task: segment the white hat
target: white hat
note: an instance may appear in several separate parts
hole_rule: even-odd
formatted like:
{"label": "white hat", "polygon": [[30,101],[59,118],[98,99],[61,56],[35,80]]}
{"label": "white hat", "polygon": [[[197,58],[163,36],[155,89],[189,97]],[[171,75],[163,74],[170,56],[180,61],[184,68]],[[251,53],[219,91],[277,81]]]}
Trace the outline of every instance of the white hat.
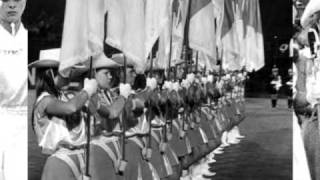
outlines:
{"label": "white hat", "polygon": [[108,68],[119,67],[122,65],[118,63],[114,61],[114,60],[107,57],[102,53],[103,54],[101,54],[95,58],[93,58],[93,63],[92,67],[95,69],[104,68]]}
{"label": "white hat", "polygon": [[29,64],[28,67],[45,68],[51,68],[58,67],[60,63],[59,60],[60,52],[60,48],[53,48],[55,49],[40,50],[39,59]]}
{"label": "white hat", "polygon": [[[92,58],[92,69],[107,68],[112,68],[121,66],[121,65],[115,62],[111,59],[105,56],[104,53],[101,53],[101,54],[97,56]],[[78,77],[89,71],[89,67],[88,64],[76,64],[78,65],[74,65],[71,71],[72,77],[69,78],[72,78]]]}
{"label": "white hat", "polygon": [[319,11],[320,11],[320,1],[318,0],[310,0],[305,9],[301,17],[301,25],[305,28],[310,22],[310,17],[315,13]]}

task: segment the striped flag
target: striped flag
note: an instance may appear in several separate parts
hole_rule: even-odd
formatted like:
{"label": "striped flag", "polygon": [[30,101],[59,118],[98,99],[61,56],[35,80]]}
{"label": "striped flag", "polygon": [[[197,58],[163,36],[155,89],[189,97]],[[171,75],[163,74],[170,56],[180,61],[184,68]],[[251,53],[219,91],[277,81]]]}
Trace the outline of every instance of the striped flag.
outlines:
{"label": "striped flag", "polygon": [[264,66],[265,65],[264,54],[264,47],[262,30],[261,19],[259,0],[246,0],[245,3],[243,13],[244,28],[245,52],[245,65],[247,70],[249,71],[258,70]]}

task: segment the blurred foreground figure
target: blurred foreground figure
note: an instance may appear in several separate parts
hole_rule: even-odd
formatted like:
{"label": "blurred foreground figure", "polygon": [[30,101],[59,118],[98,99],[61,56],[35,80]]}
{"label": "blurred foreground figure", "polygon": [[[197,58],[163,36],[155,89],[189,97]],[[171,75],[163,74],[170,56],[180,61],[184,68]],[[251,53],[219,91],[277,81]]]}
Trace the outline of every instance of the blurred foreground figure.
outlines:
{"label": "blurred foreground figure", "polygon": [[301,24],[304,28],[297,38],[299,45],[298,55],[295,61],[295,66],[297,71],[296,92],[294,96],[294,100],[295,114],[297,115],[298,119],[301,124],[302,136],[312,180],[320,180],[320,152],[319,121],[318,123],[319,115],[319,110],[320,86],[320,63],[319,54],[320,50],[319,31],[319,18],[320,2],[316,0],[311,0],[306,7],[301,19]]}
{"label": "blurred foreground figure", "polygon": [[27,32],[21,22],[21,16],[25,8],[26,0],[0,0],[0,57],[1,61],[0,66],[0,111],[2,122],[0,129],[0,179],[3,180],[27,179],[27,123],[26,119],[27,115],[27,63],[27,45],[28,41],[27,36]]}

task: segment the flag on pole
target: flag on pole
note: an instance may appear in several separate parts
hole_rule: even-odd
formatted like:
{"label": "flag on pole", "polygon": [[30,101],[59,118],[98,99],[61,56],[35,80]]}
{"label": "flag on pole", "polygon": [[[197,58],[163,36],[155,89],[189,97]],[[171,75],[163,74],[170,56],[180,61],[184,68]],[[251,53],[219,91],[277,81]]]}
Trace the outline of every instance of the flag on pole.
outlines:
{"label": "flag on pole", "polygon": [[172,5],[172,14],[173,18],[172,27],[172,50],[171,54],[172,64],[173,65],[180,60],[182,52],[183,47],[184,33],[184,29],[186,21],[187,16],[188,6],[189,0],[173,0]]}
{"label": "flag on pole", "polygon": [[145,4],[143,0],[108,0],[107,7],[108,14],[107,23],[107,33],[105,41],[108,44],[122,51],[125,56],[129,59],[132,59],[132,62],[126,62],[135,66],[135,68],[144,71],[146,62],[145,49]]}
{"label": "flag on pole", "polygon": [[214,8],[214,16],[216,24],[216,29],[215,34],[216,40],[217,54],[218,54],[217,56],[220,60],[222,57],[222,47],[221,36],[223,23],[224,15],[224,6],[225,0],[212,0],[212,1]]}
{"label": "flag on pole", "polygon": [[64,22],[63,30],[62,41],[60,56],[60,63],[59,70],[64,77],[69,75],[68,69],[74,65],[80,62],[85,62],[94,52],[90,52],[88,41],[89,37],[88,28],[88,7],[87,9],[88,1],[86,0],[76,0],[78,1],[71,0],[67,0],[66,3]]}
{"label": "flag on pole", "polygon": [[[170,4],[171,0],[149,0],[147,1],[146,2],[146,20],[145,24],[146,42],[145,41],[146,48],[146,52],[145,56],[147,57],[151,51],[152,48],[157,39],[159,38],[161,34],[165,35],[163,31],[168,31],[170,27],[169,20],[170,22],[170,14],[171,6]],[[165,38],[168,40],[169,34],[167,34]],[[169,32],[164,32],[167,33]]]}
{"label": "flag on pole", "polygon": [[193,49],[204,53],[212,58],[216,58],[216,42],[215,31],[214,12],[214,8],[213,4],[211,0],[190,0],[191,5],[190,10],[190,15],[189,32],[188,36],[189,40],[189,46]]}
{"label": "flag on pole", "polygon": [[147,58],[155,42],[159,37],[165,25],[169,19],[168,9],[169,9],[170,0],[147,0],[149,1],[141,0],[108,0],[107,34],[105,42],[123,52],[125,56],[132,60],[137,72],[142,72],[145,70],[147,62]]}
{"label": "flag on pole", "polygon": [[222,29],[221,33],[222,49],[222,65],[223,69],[234,70],[238,70],[242,68],[245,64],[244,59],[244,48],[242,43],[244,42],[243,27],[242,12],[244,0],[225,0],[224,7],[224,15]]}
{"label": "flag on pole", "polygon": [[264,66],[265,65],[264,58],[264,47],[262,30],[261,19],[260,11],[259,0],[246,0],[245,3],[243,13],[244,28],[245,54],[244,59],[245,57],[245,65],[247,70],[249,71],[258,70]]}
{"label": "flag on pole", "polygon": [[214,20],[215,24],[215,29],[211,31],[214,34],[216,46],[215,57],[213,57],[204,52],[200,51],[199,52],[198,59],[199,57],[199,65],[203,67],[206,67],[206,71],[215,71],[217,68],[216,63],[217,65],[217,58],[222,58],[222,51],[221,32],[223,23],[224,9],[224,0],[211,0],[211,1],[213,5],[213,15],[212,19]]}
{"label": "flag on pole", "polygon": [[[103,0],[96,0],[89,3],[87,0],[67,0],[66,4],[65,17],[64,21],[62,42],[60,56],[60,63],[59,70],[63,76],[69,76],[70,68],[77,64],[85,64],[89,68],[89,60],[91,56],[93,60],[102,58],[107,61],[111,61],[111,59],[105,57],[103,50],[103,46],[105,33],[106,10],[106,3],[109,1]],[[115,62],[109,62],[112,64]]]}
{"label": "flag on pole", "polygon": [[171,32],[171,21],[168,21],[165,27],[160,35],[159,40],[159,44],[157,57],[154,62],[154,68],[157,69],[167,69],[169,65],[170,44]]}

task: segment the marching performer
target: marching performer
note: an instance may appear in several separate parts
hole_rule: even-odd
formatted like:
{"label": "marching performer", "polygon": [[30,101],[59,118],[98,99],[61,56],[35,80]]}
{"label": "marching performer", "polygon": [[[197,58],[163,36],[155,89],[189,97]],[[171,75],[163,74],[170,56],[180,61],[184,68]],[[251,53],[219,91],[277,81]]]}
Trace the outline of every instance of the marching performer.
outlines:
{"label": "marching performer", "polygon": [[120,96],[114,94],[111,90],[112,75],[110,70],[113,68],[118,68],[120,65],[114,62],[102,55],[93,60],[93,66],[94,76],[98,84],[98,91],[91,97],[89,106],[90,112],[95,117],[92,125],[94,130],[93,137],[90,146],[90,173],[91,179],[100,180],[107,178],[111,180],[124,178],[120,175],[122,155],[121,153],[120,138],[121,131],[119,118],[125,104],[125,99],[131,92],[123,92],[124,90],[120,88]]}
{"label": "marching performer", "polygon": [[0,0],[0,37],[1,41],[0,46],[0,57],[1,61],[0,66],[0,112],[2,121],[0,129],[0,141],[1,145],[0,150],[0,179],[3,180],[27,179],[27,128],[27,123],[26,119],[27,115],[27,97],[28,91],[27,86],[27,68],[26,68],[28,61],[28,33],[21,21],[21,17],[25,9],[26,4],[26,0]]}
{"label": "marching performer", "polygon": [[[59,64],[56,59],[41,59],[30,64],[29,67],[33,68],[37,68],[36,95],[37,99],[32,114],[32,120],[33,128],[37,136],[39,145],[42,149],[42,153],[50,155],[45,164],[42,175],[42,180],[65,179],[77,179],[83,176],[84,166],[84,151],[82,147],[86,142],[85,125],[84,121],[81,117],[80,111],[85,104],[96,91],[97,87],[97,82],[94,80],[85,79],[84,84],[84,88],[71,99],[67,101],[61,100],[62,94],[60,88],[66,85],[68,80],[63,78],[59,75],[55,75]],[[78,166],[73,162],[78,162],[80,166]]]}
{"label": "marching performer", "polygon": [[[159,173],[157,170],[156,165],[151,162],[154,158],[152,160],[152,153],[148,146],[148,142],[147,140],[149,129],[150,128],[144,112],[144,105],[149,96],[150,91],[146,86],[146,80],[142,74],[137,74],[132,66],[128,65],[126,68],[124,73],[121,73],[121,81],[126,83],[121,85],[129,88],[131,93],[135,95],[128,96],[131,97],[138,98],[143,106],[137,111],[131,110],[133,105],[127,104],[127,108],[125,108],[127,112],[127,116],[125,118],[131,122],[129,126],[127,126],[126,131],[126,146],[125,155],[127,159],[128,164],[124,172],[125,179],[133,179],[131,180],[140,179],[160,179]],[[133,85],[138,84],[140,85],[135,87],[136,90],[130,90]],[[135,82],[138,78],[143,81],[139,83]]]}
{"label": "marching performer", "polygon": [[279,90],[281,86],[282,82],[281,84],[281,76],[279,74],[279,70],[276,66],[275,64],[272,69],[272,73],[270,79],[271,77],[270,86],[271,100],[271,104],[272,108],[275,108],[277,106],[277,102]]}

